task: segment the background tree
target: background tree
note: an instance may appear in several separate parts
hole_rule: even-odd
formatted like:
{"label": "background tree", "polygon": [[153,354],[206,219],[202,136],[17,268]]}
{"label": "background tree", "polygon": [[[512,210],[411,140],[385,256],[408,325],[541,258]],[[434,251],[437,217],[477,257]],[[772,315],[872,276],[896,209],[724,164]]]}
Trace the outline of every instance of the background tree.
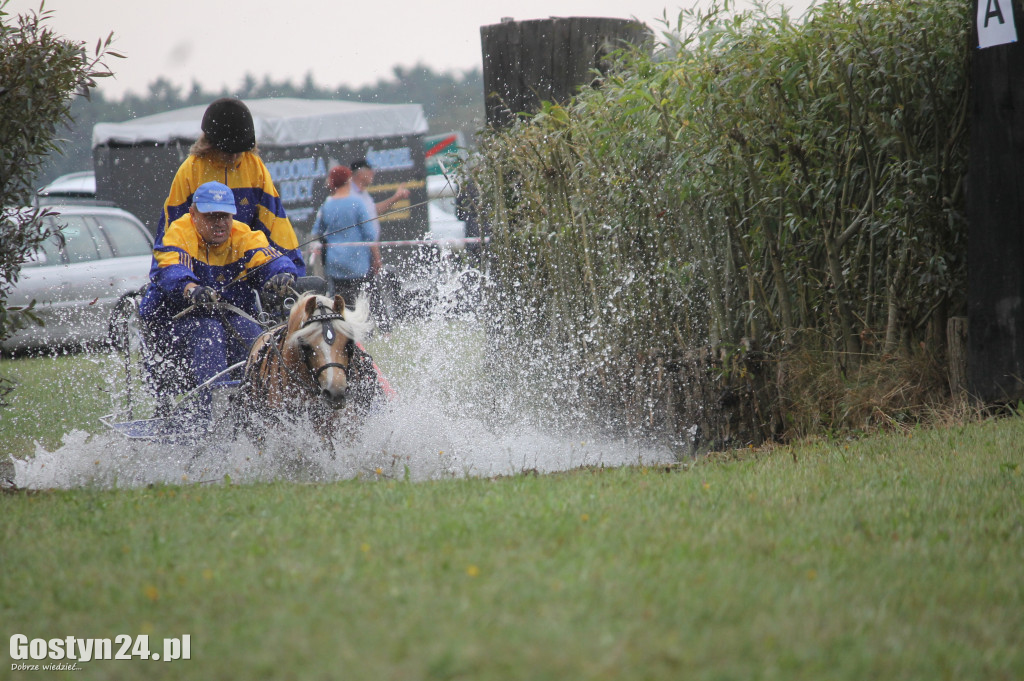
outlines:
{"label": "background tree", "polygon": [[[26,322],[24,310],[7,309],[6,300],[18,279],[22,264],[42,241],[51,236],[43,221],[47,211],[37,207],[22,210],[17,207],[33,205],[35,177],[48,155],[58,149],[57,130],[71,121],[72,95],[86,96],[99,78],[111,75],[104,61],[107,57],[120,57],[109,49],[112,35],[98,41],[91,55],[83,43],[71,41],[57,35],[44,24],[53,14],[43,10],[14,16],[5,11],[9,0],[0,0],[0,208],[0,339],[5,338],[16,325]],[[10,383],[0,376],[0,406],[11,389]]]}

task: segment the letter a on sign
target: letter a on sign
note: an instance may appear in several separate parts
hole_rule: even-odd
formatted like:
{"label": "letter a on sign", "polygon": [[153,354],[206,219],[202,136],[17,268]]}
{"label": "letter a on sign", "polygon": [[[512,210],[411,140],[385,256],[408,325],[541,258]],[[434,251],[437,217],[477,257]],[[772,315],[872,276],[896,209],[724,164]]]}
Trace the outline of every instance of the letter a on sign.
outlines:
{"label": "letter a on sign", "polygon": [[979,40],[979,48],[985,48],[1017,41],[1017,37],[1012,6],[1014,0],[978,0],[977,20]]}

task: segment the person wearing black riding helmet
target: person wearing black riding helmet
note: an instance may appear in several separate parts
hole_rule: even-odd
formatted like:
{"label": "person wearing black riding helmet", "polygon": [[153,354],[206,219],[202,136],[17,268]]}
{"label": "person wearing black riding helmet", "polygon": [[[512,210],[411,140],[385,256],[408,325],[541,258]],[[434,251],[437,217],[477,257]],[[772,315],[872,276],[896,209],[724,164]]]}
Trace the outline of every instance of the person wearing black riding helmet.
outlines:
{"label": "person wearing black riding helmet", "polygon": [[[296,235],[268,169],[259,156],[256,145],[255,125],[251,112],[245,103],[236,98],[225,97],[212,102],[205,111],[201,125],[201,135],[191,148],[188,156],[175,174],[157,229],[157,245],[161,246],[165,227],[189,212],[195,190],[204,183],[211,181],[221,182],[231,188],[238,208],[236,219],[265,234],[271,246],[290,258],[300,276],[305,275],[305,266]],[[151,275],[158,266],[154,259]]]}

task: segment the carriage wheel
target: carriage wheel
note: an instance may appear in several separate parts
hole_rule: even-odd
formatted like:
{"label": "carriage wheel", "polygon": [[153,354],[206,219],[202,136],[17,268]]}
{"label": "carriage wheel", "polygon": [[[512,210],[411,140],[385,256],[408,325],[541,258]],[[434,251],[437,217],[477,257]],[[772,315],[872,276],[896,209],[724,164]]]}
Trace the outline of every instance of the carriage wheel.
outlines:
{"label": "carriage wheel", "polygon": [[147,353],[147,346],[139,311],[139,305],[145,289],[125,294],[116,302],[108,324],[108,338],[119,359],[122,384],[120,393],[115,392],[113,396],[115,411],[126,416],[129,420],[140,417],[139,411],[144,407],[148,407],[151,412],[154,402],[154,393],[145,364]]}

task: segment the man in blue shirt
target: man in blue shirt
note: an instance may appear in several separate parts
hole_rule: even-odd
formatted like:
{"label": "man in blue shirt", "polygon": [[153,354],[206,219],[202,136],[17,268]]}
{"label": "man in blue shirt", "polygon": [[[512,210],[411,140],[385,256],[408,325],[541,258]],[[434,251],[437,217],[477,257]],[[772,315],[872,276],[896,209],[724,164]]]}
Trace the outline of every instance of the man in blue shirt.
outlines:
{"label": "man in blue shirt", "polygon": [[374,275],[381,270],[381,257],[379,245],[379,226],[363,201],[352,194],[351,187],[352,172],[345,166],[336,166],[329,172],[327,184],[332,193],[317,213],[312,230],[312,237],[320,237],[320,242],[313,247],[313,258],[323,256],[324,272],[333,284],[335,293],[343,296],[350,304],[360,292],[365,292]]}

